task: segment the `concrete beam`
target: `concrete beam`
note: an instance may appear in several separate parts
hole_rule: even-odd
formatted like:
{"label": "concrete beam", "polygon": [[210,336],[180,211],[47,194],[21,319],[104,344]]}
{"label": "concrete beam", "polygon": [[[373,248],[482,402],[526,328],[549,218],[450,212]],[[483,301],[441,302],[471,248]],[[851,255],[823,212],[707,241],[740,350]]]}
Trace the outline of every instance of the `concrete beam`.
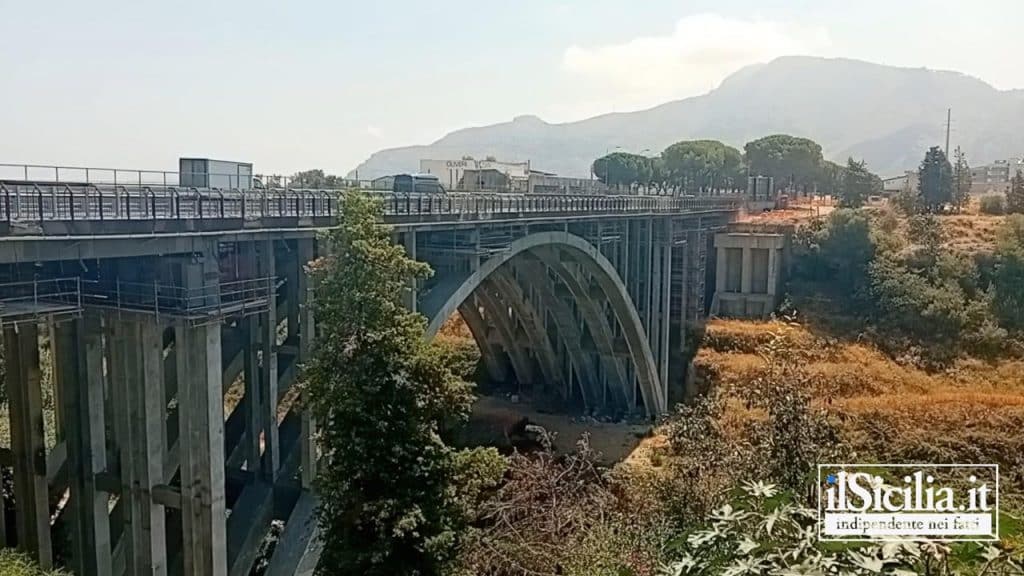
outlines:
{"label": "concrete beam", "polygon": [[289,517],[265,576],[308,576],[312,574],[320,555],[321,547],[316,516],[317,503],[314,494],[305,491],[300,497],[292,513]]}

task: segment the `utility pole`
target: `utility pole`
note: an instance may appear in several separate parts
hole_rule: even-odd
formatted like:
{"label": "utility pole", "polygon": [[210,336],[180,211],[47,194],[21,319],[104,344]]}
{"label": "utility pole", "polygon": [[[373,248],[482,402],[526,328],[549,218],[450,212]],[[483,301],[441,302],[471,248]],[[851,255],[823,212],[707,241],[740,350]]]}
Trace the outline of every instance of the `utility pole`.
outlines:
{"label": "utility pole", "polygon": [[945,143],[945,153],[948,159],[949,155],[950,136],[951,122],[951,108],[947,108],[946,136]]}

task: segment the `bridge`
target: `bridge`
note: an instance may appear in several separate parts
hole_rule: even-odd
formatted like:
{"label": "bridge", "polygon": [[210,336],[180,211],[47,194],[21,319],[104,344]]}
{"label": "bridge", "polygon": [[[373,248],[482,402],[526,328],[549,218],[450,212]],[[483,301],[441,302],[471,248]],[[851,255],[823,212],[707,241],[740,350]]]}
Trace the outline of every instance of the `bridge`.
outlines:
{"label": "bridge", "polygon": [[[62,563],[81,575],[159,574],[248,575],[259,558],[269,558],[266,575],[308,574],[317,561],[314,420],[301,407],[296,378],[316,336],[313,293],[303,265],[320,254],[316,235],[335,224],[342,199],[338,190],[273,189],[225,190],[184,187],[163,182],[38,179],[25,177],[0,180],[0,324],[3,334],[10,445],[0,449],[0,466],[13,470],[14,514],[0,506],[0,545],[25,549],[45,566]],[[683,395],[687,333],[705,313],[708,242],[741,209],[742,197],[579,196],[460,193],[433,196],[370,192],[379,196],[396,241],[436,271],[432,279],[410,287],[405,304],[428,317],[430,336],[451,316],[460,313],[477,341],[489,378],[515,387],[529,401],[556,409],[613,417],[659,415]]]}

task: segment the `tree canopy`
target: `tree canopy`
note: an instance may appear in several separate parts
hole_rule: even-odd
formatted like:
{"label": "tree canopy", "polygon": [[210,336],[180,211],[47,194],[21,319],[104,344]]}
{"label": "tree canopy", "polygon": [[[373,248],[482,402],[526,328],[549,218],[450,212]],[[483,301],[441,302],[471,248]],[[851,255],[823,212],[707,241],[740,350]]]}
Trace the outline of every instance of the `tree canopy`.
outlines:
{"label": "tree canopy", "polygon": [[299,171],[288,178],[288,185],[292,188],[341,188],[344,184],[344,179],[335,175],[327,174],[321,169],[313,169],[311,170]]}
{"label": "tree canopy", "polygon": [[641,155],[624,152],[615,152],[594,160],[592,168],[593,174],[602,182],[611,187],[629,187],[635,184],[651,182],[652,168],[652,159]]}
{"label": "tree canopy", "polygon": [[882,185],[881,180],[867,169],[865,160],[855,161],[852,157],[848,159],[847,165],[841,172],[841,183],[840,190],[841,202],[843,206],[856,208],[862,206],[870,195],[881,192]]}
{"label": "tree canopy", "polygon": [[744,175],[743,158],[740,151],[715,140],[679,141],[665,149],[661,156],[668,177],[672,183],[688,193],[692,193],[739,187]]}
{"label": "tree canopy", "polygon": [[788,187],[806,190],[822,176],[823,155],[821,146],[810,139],[783,134],[776,134],[748,142],[744,147],[748,166],[752,175],[771,176],[775,178],[776,188]]}
{"label": "tree canopy", "polygon": [[972,179],[970,167],[967,161],[966,156],[958,145],[955,151],[953,169],[953,185],[952,189],[953,203],[958,212],[967,202],[972,184]]}
{"label": "tree canopy", "polygon": [[940,211],[944,205],[953,200],[952,174],[952,168],[944,152],[938,146],[933,146],[927,152],[918,170],[919,181],[918,187],[924,208],[930,212]]}
{"label": "tree canopy", "polygon": [[[716,140],[684,140],[671,144],[657,156],[652,157],[619,151],[597,158],[591,167],[594,176],[612,188],[631,189],[639,186],[646,187],[669,188],[688,194],[713,193],[722,190],[745,189],[747,175],[769,176],[774,178],[776,188],[840,195],[843,184],[845,167],[824,159],[821,146],[809,139],[782,134],[777,134],[748,142],[744,147],[744,152]],[[881,187],[881,179],[865,170],[857,173],[866,185],[869,175],[873,190]]]}
{"label": "tree canopy", "polygon": [[322,456],[317,482],[320,499],[319,520],[325,545],[319,567],[319,574],[429,575],[442,573],[454,553],[467,516],[461,479],[472,475],[476,487],[498,482],[504,469],[499,456],[492,449],[458,453],[443,441],[444,423],[467,418],[472,398],[469,385],[453,374],[446,358],[424,339],[425,319],[402,306],[400,300],[411,278],[425,278],[430,268],[406,257],[403,247],[391,243],[388,230],[378,224],[382,215],[379,203],[363,195],[352,192],[345,197],[339,225],[324,237],[328,255],[310,265],[316,281],[317,322],[321,331],[312,361],[305,371],[311,407],[320,425],[318,442]]}
{"label": "tree canopy", "polygon": [[1024,173],[1018,170],[1011,182],[1011,184],[1006,196],[1006,211],[1009,213],[1019,213],[1024,214]]}

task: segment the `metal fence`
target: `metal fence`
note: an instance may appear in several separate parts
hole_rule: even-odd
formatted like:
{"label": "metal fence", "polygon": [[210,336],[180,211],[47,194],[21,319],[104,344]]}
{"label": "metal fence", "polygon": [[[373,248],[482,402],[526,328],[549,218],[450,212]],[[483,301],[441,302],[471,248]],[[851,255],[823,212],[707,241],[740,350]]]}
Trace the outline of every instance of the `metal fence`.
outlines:
{"label": "metal fence", "polygon": [[[17,181],[56,184],[110,186],[145,186],[180,187],[203,179],[227,182],[237,185],[242,177],[237,173],[205,172],[184,172],[92,167],[0,163],[0,181]],[[308,176],[298,182],[329,189],[371,188],[373,181],[366,180],[344,179],[335,177],[325,178],[321,181],[312,181]],[[278,175],[265,175],[257,174],[251,176],[255,188],[285,188],[296,187],[297,182],[291,177]]]}
{"label": "metal fence", "polygon": [[40,279],[22,281],[8,282],[0,284],[0,324],[7,325],[25,323],[35,323],[44,318],[64,319],[80,315],[82,308],[81,280],[75,276],[64,278]]}
{"label": "metal fence", "polygon": [[[279,217],[337,217],[343,191],[289,188],[236,190],[184,188],[173,186],[107,185],[0,181],[0,221],[13,222],[225,219],[254,220]],[[479,193],[411,194],[369,191],[382,201],[386,216],[405,218],[412,216],[443,215],[505,215],[524,216],[555,213],[578,214],[667,213],[738,208],[743,196],[683,197],[615,195],[549,195]]]}
{"label": "metal fence", "polygon": [[115,280],[111,282],[83,281],[82,298],[87,304],[125,311],[146,313],[187,320],[193,326],[218,322],[228,316],[244,316],[267,311],[270,300],[276,289],[275,278],[265,277],[215,283],[191,288],[157,282],[144,283]]}

